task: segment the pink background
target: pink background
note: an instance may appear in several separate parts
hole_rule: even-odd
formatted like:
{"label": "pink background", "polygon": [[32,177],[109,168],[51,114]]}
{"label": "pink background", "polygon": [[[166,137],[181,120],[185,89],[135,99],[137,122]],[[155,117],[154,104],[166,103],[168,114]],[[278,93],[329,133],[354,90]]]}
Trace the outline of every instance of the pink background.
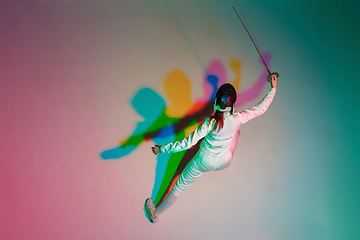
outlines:
{"label": "pink background", "polygon": [[[309,12],[312,25],[295,18],[306,5],[299,1],[286,5],[276,0],[271,7],[261,2],[207,1],[8,1],[0,4],[0,156],[1,162],[0,239],[250,239],[254,240],[283,239],[355,239],[359,232],[353,228],[359,217],[358,170],[358,115],[348,105],[357,102],[358,77],[354,73],[359,36],[343,31],[341,26],[350,26],[351,20],[342,20],[331,29],[323,29],[324,21],[331,18],[325,13]],[[224,64],[227,78],[232,79],[234,74],[229,67],[230,59],[241,60],[241,89],[248,89],[261,75],[264,69],[252,44],[233,11],[232,6],[238,7],[261,50],[272,54],[271,69],[280,72],[278,93],[273,104],[265,115],[243,126],[242,133],[232,166],[223,171],[204,174],[185,192],[174,206],[163,214],[156,225],[150,224],[144,215],[143,204],[153,189],[157,160],[150,151],[151,141],[142,144],[132,153],[120,159],[105,161],[98,155],[106,149],[117,146],[119,141],[130,137],[141,118],[132,107],[131,100],[138,90],[144,87],[152,88],[167,101],[162,85],[167,74],[174,69],[180,69],[191,80],[193,100],[204,96],[203,84],[204,70],[211,61],[218,60]],[[266,85],[257,99],[242,105],[240,110],[256,104],[269,89]],[[348,79],[339,86],[335,79]],[[339,38],[327,38],[334,31]],[[329,57],[326,52],[328,46],[333,50]],[[347,116],[340,117],[340,110],[347,112]],[[351,17],[351,6],[345,8]],[[313,9],[323,9],[320,3]],[[341,238],[346,231],[349,238]],[[349,224],[339,223],[340,218]],[[276,10],[278,14],[267,14]]]}

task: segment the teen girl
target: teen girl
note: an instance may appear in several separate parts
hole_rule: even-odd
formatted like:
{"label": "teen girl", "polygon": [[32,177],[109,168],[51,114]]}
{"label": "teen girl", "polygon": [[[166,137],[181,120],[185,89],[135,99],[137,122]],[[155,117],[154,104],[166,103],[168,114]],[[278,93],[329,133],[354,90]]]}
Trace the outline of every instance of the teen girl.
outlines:
{"label": "teen girl", "polygon": [[214,114],[206,119],[188,137],[183,140],[161,146],[157,145],[152,148],[154,155],[167,152],[172,153],[188,149],[194,145],[203,138],[198,152],[184,169],[171,191],[156,209],[153,201],[150,197],[145,202],[145,210],[149,218],[150,222],[155,223],[158,221],[158,216],[168,208],[175,203],[179,196],[200,176],[205,172],[216,170],[221,170],[227,167],[231,164],[233,158],[233,154],[237,144],[240,134],[239,129],[240,125],[244,124],[250,120],[261,115],[266,111],[273,100],[276,92],[277,82],[277,78],[274,74],[270,80],[271,88],[264,98],[255,106],[247,110],[240,112],[233,111],[237,94],[235,88],[229,83],[224,84],[217,90],[216,97],[214,104]]}

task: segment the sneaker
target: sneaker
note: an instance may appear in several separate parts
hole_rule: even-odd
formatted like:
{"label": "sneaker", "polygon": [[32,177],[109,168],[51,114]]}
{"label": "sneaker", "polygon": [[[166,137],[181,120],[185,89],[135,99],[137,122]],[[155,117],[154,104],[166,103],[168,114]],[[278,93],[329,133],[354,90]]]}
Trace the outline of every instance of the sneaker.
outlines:
{"label": "sneaker", "polygon": [[158,215],[155,215],[154,212],[155,208],[153,200],[151,198],[147,198],[145,202],[145,210],[149,220],[152,223],[156,223],[158,220]]}

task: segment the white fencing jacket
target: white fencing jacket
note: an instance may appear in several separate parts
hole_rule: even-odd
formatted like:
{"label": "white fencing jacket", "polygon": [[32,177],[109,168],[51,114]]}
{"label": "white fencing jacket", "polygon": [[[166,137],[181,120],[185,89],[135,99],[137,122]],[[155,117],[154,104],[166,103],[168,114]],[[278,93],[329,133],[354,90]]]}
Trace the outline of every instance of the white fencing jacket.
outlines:
{"label": "white fencing jacket", "polygon": [[160,153],[169,152],[176,152],[188,149],[197,143],[200,139],[204,138],[200,146],[200,150],[209,155],[216,156],[228,151],[231,143],[239,129],[240,125],[244,124],[250,120],[263,114],[268,108],[275,97],[276,89],[272,88],[258,104],[247,110],[240,112],[235,111],[233,115],[228,112],[224,112],[224,123],[223,127],[220,131],[214,130],[215,119],[206,118],[203,123],[198,126],[194,132],[193,132],[187,137],[182,140],[164,145],[160,147]]}

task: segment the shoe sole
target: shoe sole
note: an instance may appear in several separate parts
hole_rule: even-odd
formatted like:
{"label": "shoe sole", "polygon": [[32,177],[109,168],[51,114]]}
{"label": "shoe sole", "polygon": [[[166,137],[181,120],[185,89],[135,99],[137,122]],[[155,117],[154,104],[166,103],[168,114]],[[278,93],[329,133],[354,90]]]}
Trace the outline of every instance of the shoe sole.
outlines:
{"label": "shoe sole", "polygon": [[147,210],[146,205],[147,201],[149,201],[149,199],[146,199],[144,206],[144,208],[146,215],[147,219],[152,223],[154,223],[150,217],[150,216]]}

